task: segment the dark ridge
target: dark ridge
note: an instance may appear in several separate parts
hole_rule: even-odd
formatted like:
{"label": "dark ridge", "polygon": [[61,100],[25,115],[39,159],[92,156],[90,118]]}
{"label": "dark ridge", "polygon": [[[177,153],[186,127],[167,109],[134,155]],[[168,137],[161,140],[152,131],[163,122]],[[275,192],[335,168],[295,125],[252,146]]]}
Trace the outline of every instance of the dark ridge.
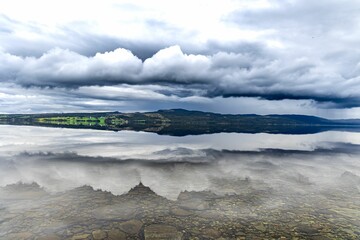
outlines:
{"label": "dark ridge", "polygon": [[22,125],[48,127],[63,128],[89,129],[119,131],[126,130],[137,131],[152,132],[162,135],[181,136],[220,133],[222,132],[231,133],[260,133],[283,134],[311,134],[326,131],[360,131],[360,120],[356,119],[348,119],[332,120],[314,116],[302,115],[267,115],[245,114],[223,114],[207,112],[184,110],[186,109],[170,109],[168,110],[159,110],[155,112],[137,112],[131,113],[109,112],[83,113],[70,113],[22,114],[0,115],[0,124],[7,125]]}

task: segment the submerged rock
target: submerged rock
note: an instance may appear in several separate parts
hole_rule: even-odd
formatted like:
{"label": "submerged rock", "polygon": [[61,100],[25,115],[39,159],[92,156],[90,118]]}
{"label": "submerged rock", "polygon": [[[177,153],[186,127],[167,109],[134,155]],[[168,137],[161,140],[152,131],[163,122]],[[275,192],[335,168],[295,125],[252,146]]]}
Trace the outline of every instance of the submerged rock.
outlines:
{"label": "submerged rock", "polygon": [[89,234],[77,234],[79,235],[75,235],[70,239],[73,240],[82,240],[89,239],[87,238],[91,235]]}
{"label": "submerged rock", "polygon": [[219,197],[215,194],[209,191],[196,192],[192,192],[184,191],[186,192],[181,192],[178,197],[179,206],[182,208],[192,210],[196,210],[200,211],[209,209],[211,200],[218,198]]}
{"label": "submerged rock", "polygon": [[7,236],[6,240],[7,239],[25,240],[31,238],[33,234],[30,232],[21,232],[17,233],[13,233],[8,235]]}
{"label": "submerged rock", "polygon": [[169,225],[159,224],[155,224],[145,227],[144,233],[145,237],[145,240],[180,240],[183,238],[183,234],[180,232],[174,227]]}
{"label": "submerged rock", "polygon": [[192,212],[184,209],[178,208],[180,207],[174,207],[176,208],[172,208],[171,211],[172,214],[178,216],[188,216],[193,214]]}
{"label": "submerged rock", "polygon": [[198,210],[200,211],[205,210],[210,208],[210,203],[205,200],[198,199],[194,199],[192,200],[186,200],[181,202],[180,205],[183,208],[193,210]]}
{"label": "submerged rock", "polygon": [[360,177],[355,174],[351,173],[353,172],[346,171],[341,175],[341,179],[346,181],[350,183],[356,184],[360,184]]}
{"label": "submerged rock", "polygon": [[308,236],[310,236],[318,233],[318,230],[309,225],[305,224],[302,224],[296,227],[297,231],[298,231],[302,234],[304,234]]}
{"label": "submerged rock", "polygon": [[203,232],[202,232],[204,237],[212,239],[216,239],[220,237],[221,235],[221,234],[218,230],[210,228],[206,228],[208,229],[203,230]]}
{"label": "submerged rock", "polygon": [[101,230],[96,230],[92,232],[92,237],[93,235],[94,240],[101,240],[106,238],[107,237],[107,233]]}
{"label": "submerged rock", "polygon": [[193,192],[195,191],[188,192],[190,191],[184,191],[179,194],[178,199],[180,201],[184,200],[199,199],[211,199],[219,197],[215,194],[209,191]]}
{"label": "submerged rock", "polygon": [[259,223],[254,226],[255,228],[256,229],[262,232],[264,232],[268,229],[266,227],[263,223]]}
{"label": "submerged rock", "polygon": [[123,231],[130,234],[138,234],[140,231],[143,225],[143,223],[141,221],[137,220],[130,220],[119,224],[119,228]]}
{"label": "submerged rock", "polygon": [[108,239],[111,240],[124,240],[126,239],[126,235],[125,233],[121,231],[116,229],[113,229],[109,231],[108,234]]}
{"label": "submerged rock", "polygon": [[151,195],[155,195],[157,194],[148,187],[143,185],[141,181],[138,185],[131,189],[128,193],[128,195],[145,195],[149,194]]}
{"label": "submerged rock", "polygon": [[58,236],[54,234],[51,234],[47,235],[36,238],[36,240],[58,240],[62,239]]}
{"label": "submerged rock", "polygon": [[136,205],[132,205],[131,203],[124,204],[118,203],[120,204],[116,204],[108,205],[98,208],[94,210],[94,214],[95,218],[100,219],[115,219],[113,218],[124,220],[130,219],[136,216]]}
{"label": "submerged rock", "polygon": [[28,183],[26,183],[19,182],[15,184],[11,184],[4,187],[0,188],[0,199],[27,199],[40,198],[48,195],[48,193],[36,183],[26,184]]}

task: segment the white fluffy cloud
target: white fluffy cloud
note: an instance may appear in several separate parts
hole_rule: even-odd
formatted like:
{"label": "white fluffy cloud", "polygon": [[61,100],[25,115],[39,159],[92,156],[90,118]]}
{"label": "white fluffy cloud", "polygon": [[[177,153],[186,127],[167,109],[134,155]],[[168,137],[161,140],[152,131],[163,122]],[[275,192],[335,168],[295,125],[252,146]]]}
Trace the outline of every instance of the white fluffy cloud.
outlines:
{"label": "white fluffy cloud", "polygon": [[0,54],[0,61],[4,63],[0,66],[2,81],[8,81],[20,84],[26,86],[49,86],[53,87],[60,86],[67,86],[92,85],[91,78],[99,81],[104,79],[104,83],[114,81],[114,78],[119,79],[126,79],[129,81],[137,74],[141,71],[142,64],[141,60],[134,56],[130,51],[123,49],[117,49],[111,52],[99,53],[92,57],[87,57],[68,50],[54,49],[37,58],[35,57],[19,57],[8,54]]}

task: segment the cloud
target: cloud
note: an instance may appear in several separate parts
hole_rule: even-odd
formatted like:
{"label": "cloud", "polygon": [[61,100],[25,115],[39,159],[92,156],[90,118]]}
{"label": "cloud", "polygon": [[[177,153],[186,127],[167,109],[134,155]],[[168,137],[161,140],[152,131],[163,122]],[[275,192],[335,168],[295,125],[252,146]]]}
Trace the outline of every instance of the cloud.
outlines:
{"label": "cloud", "polygon": [[144,61],[143,68],[143,79],[150,79],[154,81],[165,81],[171,83],[194,84],[203,82],[207,80],[211,77],[209,73],[211,63],[211,59],[209,57],[201,55],[188,55],[183,53],[179,46],[174,46],[164,49],[163,49],[158,52],[152,57]]}
{"label": "cloud", "polygon": [[[37,58],[33,57],[20,58],[7,54],[3,54],[1,58],[4,60],[5,64],[10,65],[12,71],[9,71],[9,76],[13,75],[13,79],[7,79],[25,87],[34,86],[67,87],[94,85],[111,85],[111,81],[131,81],[134,75],[141,70],[141,60],[134,56],[131,52],[124,49],[117,49],[111,52],[99,53],[92,57],[87,57],[68,50],[54,49]],[[4,72],[6,72],[6,66],[4,66]],[[6,74],[3,78],[7,78]]]}
{"label": "cloud", "polygon": [[[0,75],[2,82],[8,82],[27,87],[45,87],[76,88],[84,86],[112,86],[122,84],[139,85],[152,84],[160,86],[187,86],[191,91],[187,94],[198,96],[214,98],[219,96],[226,97],[257,97],[271,100],[294,99],[308,99],[320,102],[327,102],[338,107],[355,107],[360,105],[360,98],[359,89],[360,77],[354,74],[347,77],[340,74],[336,69],[332,70],[323,61],[315,61],[305,57],[289,60],[286,55],[281,58],[264,54],[260,56],[247,52],[241,53],[233,53],[219,52],[213,55],[191,54],[184,54],[179,46],[173,46],[161,50],[151,57],[143,61],[137,57],[128,50],[119,48],[109,52],[98,53],[94,56],[88,57],[69,50],[57,49],[51,50],[39,57],[21,57],[5,53],[1,53]],[[177,95],[176,90],[172,95]]]}
{"label": "cloud", "polygon": [[[360,51],[357,46],[360,40],[359,23],[359,2],[351,0],[340,1],[326,0],[307,2],[298,0],[238,1],[225,0],[220,3],[204,1],[192,3],[157,1],[153,3],[108,0],[102,4],[88,3],[85,10],[81,1],[75,4],[69,1],[56,1],[50,5],[45,1],[37,0],[30,5],[24,5],[24,9],[32,7],[32,12],[17,9],[18,1],[0,5],[0,83],[18,85],[18,94],[22,95],[24,88],[36,88],[39,94],[48,95],[51,87],[59,90],[58,96],[63,95],[64,109],[69,99],[63,89],[70,89],[71,97],[77,105],[86,108],[89,104],[106,106],[109,101],[127,101],[124,92],[136,85],[145,90],[138,95],[150,92],[154,99],[153,104],[144,104],[144,109],[159,103],[160,99],[176,99],[183,103],[191,98],[199,100],[225,98],[230,106],[233,98],[249,98],[271,100],[295,100],[300,104],[305,101],[315,108],[351,108],[360,107]],[[128,100],[137,99],[135,91],[128,95]],[[115,96],[117,90],[121,92],[119,97]],[[198,16],[200,9],[203,17]],[[160,87],[154,91],[153,86]],[[66,10],[68,14],[61,14]]]}
{"label": "cloud", "polygon": [[[314,2],[305,2],[297,0],[287,0],[283,1],[279,0],[270,0],[268,6],[262,8],[244,9],[238,9],[231,16],[242,23],[249,24],[255,24],[260,27],[267,26],[274,26],[274,24],[285,26],[298,26],[300,21],[303,24],[304,28],[315,28],[319,26],[325,31],[328,31],[335,28],[342,28],[344,24],[356,24],[354,16],[357,14],[359,3],[351,0],[347,0],[340,2],[333,0],[321,0]],[[260,18],[259,21],[255,21],[255,17]],[[296,28],[291,28],[292,30],[296,30]]]}

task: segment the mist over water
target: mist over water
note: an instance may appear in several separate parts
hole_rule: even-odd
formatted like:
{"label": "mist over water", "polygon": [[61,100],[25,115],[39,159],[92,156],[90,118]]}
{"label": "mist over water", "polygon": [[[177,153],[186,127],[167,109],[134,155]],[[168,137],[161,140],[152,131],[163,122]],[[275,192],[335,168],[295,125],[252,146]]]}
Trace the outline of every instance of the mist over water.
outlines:
{"label": "mist over water", "polygon": [[[62,129],[16,126],[0,126],[0,209],[11,215],[0,226],[0,235],[6,239],[16,228],[11,228],[5,223],[23,224],[14,207],[18,210],[25,211],[33,208],[32,204],[20,207],[15,204],[21,199],[32,202],[34,195],[39,209],[47,205],[50,200],[56,203],[70,194],[83,194],[85,199],[92,199],[100,193],[109,194],[106,198],[117,199],[122,205],[110,205],[112,210],[124,208],[132,200],[122,201],[118,200],[129,195],[129,191],[141,182],[158,196],[185,211],[193,211],[205,219],[220,217],[225,223],[228,219],[237,222],[243,219],[254,219],[248,224],[254,224],[256,232],[258,224],[265,224],[264,232],[270,228],[269,219],[282,219],[282,216],[268,214],[267,212],[290,211],[298,219],[305,222],[309,228],[314,228],[311,236],[347,236],[356,240],[360,233],[355,230],[360,224],[360,217],[358,209],[360,193],[360,133],[338,132],[326,132],[309,135],[286,135],[225,133],[182,137],[162,136],[150,133],[124,131],[120,132],[109,132],[74,129]],[[343,217],[344,232],[322,231],[330,226],[339,229],[335,223],[328,222],[333,215],[320,219],[310,217],[305,217],[309,210],[317,212],[320,204],[328,211],[333,211]],[[96,218],[108,212],[109,202],[103,202],[96,205],[94,214]],[[295,231],[298,237],[306,236],[297,225],[288,227],[285,222],[284,229],[280,228],[275,231]],[[35,229],[35,225],[29,224],[27,232],[32,233],[31,237],[44,234],[44,230]],[[221,232],[221,228],[216,228],[220,236],[236,239],[238,235],[228,230]],[[63,233],[57,228],[50,233],[70,239],[77,232]],[[181,226],[184,238],[198,234],[185,226]],[[191,217],[185,221],[206,221]],[[47,199],[44,204],[39,199],[43,194]],[[120,217],[110,214],[111,222]],[[75,206],[78,196],[69,202]],[[68,222],[61,219],[62,224],[68,227]],[[94,190],[84,190],[84,186],[88,186]],[[144,237],[140,232],[132,236]],[[235,198],[242,203],[231,203]],[[224,228],[233,226],[231,221]],[[163,214],[155,213],[155,219]],[[322,225],[315,228],[313,222]],[[81,213],[87,211],[76,208]],[[145,216],[141,220],[146,225]],[[133,210],[140,211],[140,206]],[[169,204],[169,209],[175,208]],[[125,213],[118,210],[120,215]]]}

